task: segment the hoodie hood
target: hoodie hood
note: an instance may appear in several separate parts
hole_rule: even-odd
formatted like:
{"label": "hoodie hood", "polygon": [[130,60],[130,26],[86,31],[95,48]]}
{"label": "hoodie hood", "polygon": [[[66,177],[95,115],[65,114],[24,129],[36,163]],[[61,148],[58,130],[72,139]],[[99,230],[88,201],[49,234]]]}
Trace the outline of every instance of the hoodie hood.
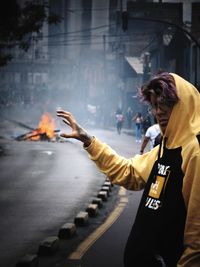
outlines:
{"label": "hoodie hood", "polygon": [[196,88],[191,84],[187,81],[178,75],[173,73],[169,73],[174,77],[176,88],[179,99],[178,103],[174,105],[171,115],[164,135],[164,139],[167,140],[166,145],[169,148],[175,148],[180,146],[189,141],[193,137],[197,135],[200,131],[200,94]]}

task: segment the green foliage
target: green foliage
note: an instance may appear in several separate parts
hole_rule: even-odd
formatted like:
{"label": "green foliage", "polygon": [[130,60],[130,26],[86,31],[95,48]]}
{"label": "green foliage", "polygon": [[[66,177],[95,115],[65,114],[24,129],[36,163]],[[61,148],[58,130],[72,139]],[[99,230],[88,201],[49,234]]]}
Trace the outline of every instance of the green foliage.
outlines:
{"label": "green foliage", "polygon": [[60,23],[61,19],[57,14],[51,13],[48,4],[38,0],[30,1],[25,1],[23,6],[19,5],[20,1],[12,0],[8,0],[6,1],[1,1],[0,4],[0,66],[6,65],[12,58],[12,54],[8,51],[13,47],[18,46],[25,51],[29,51],[28,50],[31,44],[31,33],[39,33],[41,30],[44,22],[47,22],[49,24],[55,24]]}

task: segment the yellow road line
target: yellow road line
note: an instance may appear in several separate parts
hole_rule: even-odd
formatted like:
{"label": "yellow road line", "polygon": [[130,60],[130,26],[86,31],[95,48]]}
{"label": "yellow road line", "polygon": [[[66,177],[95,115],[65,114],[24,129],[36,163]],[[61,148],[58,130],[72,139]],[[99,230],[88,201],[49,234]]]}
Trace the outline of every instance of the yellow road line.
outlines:
{"label": "yellow road line", "polygon": [[120,195],[124,197],[121,197],[118,205],[117,206],[103,224],[99,227],[91,234],[90,234],[88,238],[81,243],[76,250],[69,255],[68,259],[73,260],[80,260],[89,248],[94,244],[97,239],[101,237],[106,230],[115,222],[122,212],[128,201],[129,200],[125,197],[123,196],[125,195],[124,193],[125,189],[121,188],[120,187],[119,194]]}

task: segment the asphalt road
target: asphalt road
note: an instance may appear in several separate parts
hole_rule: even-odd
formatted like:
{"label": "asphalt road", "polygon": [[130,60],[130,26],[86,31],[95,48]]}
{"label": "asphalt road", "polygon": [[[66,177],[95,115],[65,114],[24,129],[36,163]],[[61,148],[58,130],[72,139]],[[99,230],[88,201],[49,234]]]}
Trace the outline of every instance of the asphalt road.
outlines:
{"label": "asphalt road", "polygon": [[[11,267],[15,265],[19,258],[25,254],[37,251],[39,242],[48,236],[56,235],[60,226],[69,221],[73,221],[73,219],[80,210],[84,210],[87,204],[98,192],[106,177],[97,170],[93,162],[89,161],[87,153],[83,149],[81,144],[75,141],[59,142],[31,142],[24,141],[18,142],[11,139],[1,139],[0,168],[0,212],[1,216],[0,225],[0,266]],[[133,151],[131,146],[135,147],[133,136],[122,133],[119,137],[115,131],[107,130],[90,130],[102,140],[108,143],[118,152],[126,157],[130,157],[139,151]]]}

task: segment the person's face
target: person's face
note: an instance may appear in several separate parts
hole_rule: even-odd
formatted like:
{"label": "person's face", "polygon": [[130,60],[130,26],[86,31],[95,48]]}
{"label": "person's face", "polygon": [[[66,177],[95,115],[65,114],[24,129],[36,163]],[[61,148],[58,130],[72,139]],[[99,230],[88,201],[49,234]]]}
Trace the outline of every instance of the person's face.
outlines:
{"label": "person's face", "polygon": [[170,117],[173,107],[162,103],[160,97],[153,94],[151,94],[151,109],[153,114],[156,118],[158,123],[159,124],[163,134],[164,134]]}

